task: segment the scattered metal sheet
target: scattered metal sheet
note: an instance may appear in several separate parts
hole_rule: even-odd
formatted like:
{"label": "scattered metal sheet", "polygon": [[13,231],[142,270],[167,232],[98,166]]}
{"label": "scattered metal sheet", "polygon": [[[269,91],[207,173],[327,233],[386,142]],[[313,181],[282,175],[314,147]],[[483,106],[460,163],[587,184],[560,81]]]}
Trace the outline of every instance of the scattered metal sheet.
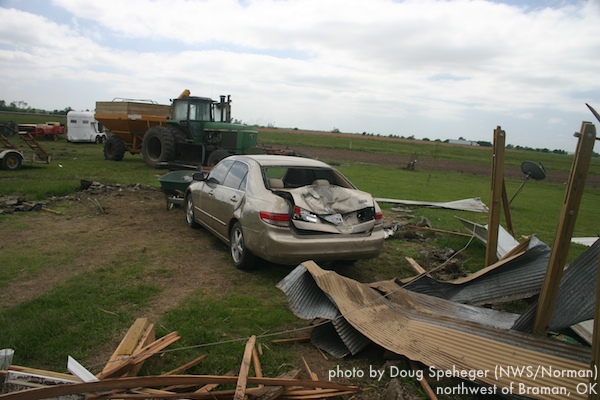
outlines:
{"label": "scattered metal sheet", "polygon": [[[499,224],[498,237],[498,245],[496,254],[499,260],[502,258],[520,243],[507,231]],[[488,230],[488,225],[482,225],[457,217],[463,224],[467,230],[485,244],[487,244]]]}
{"label": "scattered metal sheet", "polygon": [[[468,321],[462,321],[431,308],[424,310],[414,306],[414,293],[400,288],[394,294],[406,300],[398,302],[393,302],[369,286],[339,275],[332,271],[325,271],[313,262],[309,261],[299,266],[293,273],[295,277],[309,273],[315,282],[303,278],[302,283],[307,285],[308,295],[313,298],[316,284],[335,305],[350,325],[363,335],[385,349],[431,366],[430,370],[442,371],[445,378],[450,376],[461,377],[499,389],[520,390],[510,393],[541,399],[553,398],[557,399],[578,398],[582,399],[586,396],[577,392],[577,385],[586,385],[590,379],[589,372],[590,349],[519,332],[495,328]],[[497,374],[499,368],[516,368],[524,372],[543,368],[548,371],[557,371],[562,373],[534,374]],[[311,303],[302,300],[300,295],[301,287],[285,283],[280,287],[295,288],[296,299],[305,305]],[[304,307],[291,307],[301,311]],[[282,282],[288,281],[288,276]]]}
{"label": "scattered metal sheet", "polygon": [[533,297],[539,293],[546,271],[551,249],[544,243],[532,235],[525,251],[500,261],[466,277],[447,282],[439,281],[425,275],[398,281],[399,284],[409,290],[461,303],[476,305],[493,304]]}
{"label": "scattered metal sheet", "polygon": [[596,237],[580,237],[578,238],[572,238],[571,241],[573,243],[579,244],[587,246],[591,246],[600,238]]}
{"label": "scattered metal sheet", "polygon": [[316,346],[337,358],[342,358],[348,355],[352,355],[357,354],[372,342],[359,332],[342,317],[339,317],[317,326],[311,331],[311,342]]}
{"label": "scattered metal sheet", "polygon": [[447,202],[430,202],[422,201],[404,200],[385,198],[375,198],[375,201],[383,203],[401,204],[405,205],[426,206],[434,208],[444,208],[464,211],[483,212],[488,212],[489,208],[482,202],[480,198],[475,198],[459,200]]}
{"label": "scattered metal sheet", "polygon": [[[584,321],[594,318],[594,312],[598,271],[600,240],[597,240],[590,248],[576,259],[564,272],[561,281],[551,322],[548,329],[553,330],[563,329]],[[528,332],[532,330],[536,315],[538,302],[536,300],[520,317],[512,328],[524,332]]]}

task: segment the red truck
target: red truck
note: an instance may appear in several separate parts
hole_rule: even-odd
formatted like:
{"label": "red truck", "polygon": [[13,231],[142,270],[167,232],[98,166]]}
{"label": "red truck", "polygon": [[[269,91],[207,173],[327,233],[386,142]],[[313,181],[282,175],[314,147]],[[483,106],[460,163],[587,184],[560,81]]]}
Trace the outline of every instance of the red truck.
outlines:
{"label": "red truck", "polygon": [[65,133],[65,127],[58,122],[47,122],[43,124],[19,124],[18,127],[19,132],[28,132],[35,138],[41,138],[55,140],[59,137],[57,136]]}

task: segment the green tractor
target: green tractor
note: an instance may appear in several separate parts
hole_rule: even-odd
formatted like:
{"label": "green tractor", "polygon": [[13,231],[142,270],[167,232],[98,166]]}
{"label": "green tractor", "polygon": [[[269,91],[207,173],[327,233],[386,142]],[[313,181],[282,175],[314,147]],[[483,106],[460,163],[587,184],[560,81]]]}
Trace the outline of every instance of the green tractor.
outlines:
{"label": "green tractor", "polygon": [[175,165],[188,167],[213,166],[222,159],[233,154],[253,154],[263,152],[257,145],[258,132],[256,127],[231,123],[231,96],[221,96],[218,102],[209,98],[190,96],[190,91],[186,90],[177,99],[172,100],[171,107],[152,103],[144,103],[139,101],[97,102],[95,118],[111,131],[112,135],[106,141],[104,151],[106,159],[119,161],[127,150],[133,154],[141,152],[147,165],[156,168],[167,167]]}

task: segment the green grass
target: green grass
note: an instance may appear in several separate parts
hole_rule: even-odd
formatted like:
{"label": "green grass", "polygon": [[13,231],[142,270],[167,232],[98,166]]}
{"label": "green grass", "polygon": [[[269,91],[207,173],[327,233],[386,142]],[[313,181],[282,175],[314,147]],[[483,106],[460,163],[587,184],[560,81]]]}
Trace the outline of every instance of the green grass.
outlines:
{"label": "green grass", "polygon": [[[259,129],[259,140],[266,145],[277,144],[291,146],[302,146],[338,149],[350,149],[360,151],[400,155],[418,158],[420,157],[444,159],[486,165],[491,165],[492,147],[472,147],[449,145],[444,143],[402,139],[398,138],[382,140],[376,137],[356,134],[348,134],[340,136],[330,136],[306,133],[295,133],[295,131],[278,131]],[[541,162],[547,169],[564,172],[570,171],[573,157],[568,155],[531,151],[506,149],[505,154],[505,166],[520,167],[523,161]],[[600,157],[593,157],[590,169],[590,174],[600,175]],[[490,131],[490,141],[494,140],[493,135]],[[573,138],[573,148],[576,144],[577,139]],[[507,132],[508,143],[511,134]]]}
{"label": "green grass", "polygon": [[[110,260],[100,269],[76,276],[33,299],[0,311],[0,342],[2,346],[18,348],[18,362],[28,366],[60,370],[64,368],[66,350],[75,358],[85,360],[119,340],[136,317],[136,311],[150,306],[159,289],[140,278],[170,275],[170,270],[147,266],[148,260],[163,249],[151,248],[141,256],[139,250],[122,260]],[[266,267],[250,274],[241,274],[233,269],[228,273],[227,290],[200,288],[157,321],[157,337],[175,330],[183,337],[174,347],[178,350],[150,359],[143,370],[151,374],[174,368],[202,354],[211,355],[207,360],[190,372],[219,374],[238,366],[244,347],[244,339],[253,334],[263,335],[307,325],[289,313],[285,297],[274,285],[290,271],[286,268]],[[109,184],[141,184],[159,187],[157,177],[167,172],[148,168],[140,155],[127,154],[122,162],[105,162],[101,146],[93,144],[71,144],[61,140],[40,142],[53,157],[52,164],[27,164],[19,171],[0,171],[0,195],[16,195],[29,200],[73,194],[82,179]],[[335,166],[360,188],[378,197],[413,200],[448,201],[479,196],[488,205],[490,193],[490,177],[436,171],[409,171],[398,168],[366,164],[349,163]],[[472,271],[483,267],[485,248],[480,242],[456,235],[424,233],[431,241],[425,244],[418,241],[391,239],[386,242],[384,253],[375,260],[361,261],[342,270],[344,274],[365,283],[415,274],[406,261],[406,256],[425,262],[424,247],[461,249],[467,245],[465,267]],[[457,147],[414,141],[381,142],[364,137],[335,138],[302,134],[260,134],[264,143],[347,148],[351,139],[353,149],[406,155],[421,154],[434,157],[463,160],[489,165],[490,149]],[[565,193],[565,186],[546,182],[529,181],[510,207],[516,236],[534,234],[550,246],[553,241]],[[0,288],[17,278],[23,280],[69,267],[81,255],[74,249],[58,252],[41,244],[36,253],[19,246],[17,234],[10,246],[0,244]],[[426,216],[435,228],[466,232],[457,216],[487,225],[487,214],[411,207],[415,221]],[[575,229],[575,236],[596,236],[598,232],[600,189],[586,188]],[[573,157],[553,154],[509,151],[506,164],[518,165],[525,159],[541,160],[548,169],[568,171]],[[262,361],[266,375],[273,376],[300,351],[298,346],[274,347],[264,339],[258,339],[267,349],[268,356]],[[12,228],[24,234],[35,232],[35,220],[29,215],[18,219],[10,218]],[[393,205],[381,204],[388,219],[400,218],[404,214],[392,210]],[[506,180],[509,197],[517,190],[522,181]],[[580,246],[571,246],[570,261],[586,249]],[[600,165],[595,158],[592,163],[592,173],[599,173]],[[0,226],[9,221],[9,217],[0,215]],[[216,347],[204,344],[226,342]]]}
{"label": "green grass", "polygon": [[66,125],[66,115],[43,115],[31,113],[20,113],[4,112],[0,112],[0,122],[13,121],[18,124],[34,124],[50,122],[59,122],[62,126]]}
{"label": "green grass", "polygon": [[[132,155],[127,152],[122,162],[113,162],[104,160],[103,146],[91,143],[68,143],[64,137],[56,141],[38,140],[41,147],[52,156],[51,164],[25,162],[20,170],[14,171],[0,171],[0,195],[15,194],[26,196],[31,200],[41,200],[48,197],[72,194],[80,185],[82,180],[96,181],[105,184],[140,184],[159,187],[158,177],[167,171],[161,170],[155,170],[150,168],[145,164],[141,155]],[[22,147],[26,144],[18,138],[10,137],[11,143]],[[27,157],[31,151],[25,151]]]}
{"label": "green grass", "polygon": [[5,347],[16,349],[18,353],[18,361],[21,365],[54,368],[65,365],[65,351],[77,359],[84,359],[93,355],[97,345],[111,340],[120,329],[134,319],[135,311],[147,305],[158,290],[151,285],[140,283],[133,284],[127,279],[138,272],[139,266],[132,266],[125,268],[115,266],[75,277],[32,300],[20,303],[13,307],[0,311],[0,343]]}

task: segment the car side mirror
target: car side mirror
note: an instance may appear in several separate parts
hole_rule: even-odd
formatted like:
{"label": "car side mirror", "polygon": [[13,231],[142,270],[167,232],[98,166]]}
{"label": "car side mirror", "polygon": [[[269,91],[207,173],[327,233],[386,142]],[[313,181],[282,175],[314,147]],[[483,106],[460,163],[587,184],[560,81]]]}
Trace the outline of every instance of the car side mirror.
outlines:
{"label": "car side mirror", "polygon": [[193,174],[192,177],[194,181],[203,181],[207,178],[206,177],[205,173],[201,172],[197,172]]}

